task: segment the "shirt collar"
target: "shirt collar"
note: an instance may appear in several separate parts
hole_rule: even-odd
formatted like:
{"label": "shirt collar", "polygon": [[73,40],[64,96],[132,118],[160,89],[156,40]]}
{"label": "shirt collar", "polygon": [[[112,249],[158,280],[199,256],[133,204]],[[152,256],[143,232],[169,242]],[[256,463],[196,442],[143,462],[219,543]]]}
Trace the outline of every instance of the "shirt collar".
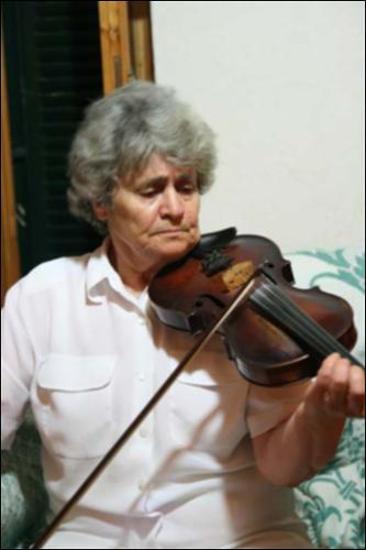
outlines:
{"label": "shirt collar", "polygon": [[108,251],[110,244],[110,238],[106,237],[101,246],[91,253],[87,263],[86,272],[86,294],[89,300],[97,305],[105,302],[107,297],[106,284],[126,300],[134,305],[139,309],[145,311],[147,303],[147,288],[138,296],[134,295],[125,285],[111,263],[108,256]]}

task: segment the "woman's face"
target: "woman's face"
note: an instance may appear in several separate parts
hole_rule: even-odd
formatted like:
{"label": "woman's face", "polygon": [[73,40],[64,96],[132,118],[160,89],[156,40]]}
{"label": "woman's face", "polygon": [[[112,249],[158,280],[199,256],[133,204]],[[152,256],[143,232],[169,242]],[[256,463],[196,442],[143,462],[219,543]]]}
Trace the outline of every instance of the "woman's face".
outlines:
{"label": "woman's face", "polygon": [[198,219],[200,200],[197,184],[197,174],[193,168],[181,167],[168,163],[161,155],[153,154],[145,168],[133,177],[120,180],[120,185],[114,193],[111,208],[96,207],[95,210],[99,218],[107,221],[110,236],[117,254],[133,259],[143,268],[159,267],[184,255],[196,244],[200,237]]}

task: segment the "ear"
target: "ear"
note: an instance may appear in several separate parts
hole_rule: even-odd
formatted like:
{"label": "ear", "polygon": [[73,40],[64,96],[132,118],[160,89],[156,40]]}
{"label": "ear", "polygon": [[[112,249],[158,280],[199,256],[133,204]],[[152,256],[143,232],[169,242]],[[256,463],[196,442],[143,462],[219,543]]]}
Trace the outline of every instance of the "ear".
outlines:
{"label": "ear", "polygon": [[93,201],[92,206],[94,212],[99,221],[106,221],[108,218],[108,213],[109,213],[107,208],[101,204],[95,201]]}

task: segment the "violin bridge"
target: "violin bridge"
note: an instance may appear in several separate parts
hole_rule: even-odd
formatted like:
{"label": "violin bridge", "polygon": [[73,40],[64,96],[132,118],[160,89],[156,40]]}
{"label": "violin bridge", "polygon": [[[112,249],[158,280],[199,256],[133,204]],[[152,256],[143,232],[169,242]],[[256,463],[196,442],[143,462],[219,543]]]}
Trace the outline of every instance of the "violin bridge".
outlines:
{"label": "violin bridge", "polygon": [[253,262],[248,260],[235,264],[225,271],[222,275],[222,279],[224,284],[228,291],[232,291],[246,284],[249,280],[253,274],[255,270]]}

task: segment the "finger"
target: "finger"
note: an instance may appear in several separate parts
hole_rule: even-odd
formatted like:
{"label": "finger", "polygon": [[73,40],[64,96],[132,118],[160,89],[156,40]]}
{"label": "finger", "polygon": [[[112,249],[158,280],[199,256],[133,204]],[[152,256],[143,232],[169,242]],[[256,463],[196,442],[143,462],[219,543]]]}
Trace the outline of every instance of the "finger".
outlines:
{"label": "finger", "polygon": [[333,353],[324,359],[318,372],[316,382],[322,394],[323,398],[330,392],[332,385],[333,380],[334,372],[337,362],[341,360],[341,356],[337,353]]}
{"label": "finger", "polygon": [[306,396],[307,401],[314,406],[319,407],[323,407],[328,395],[331,384],[333,367],[336,361],[340,359],[340,355],[337,353],[333,353],[324,359],[318,371],[317,376],[310,387]]}
{"label": "finger", "polygon": [[360,368],[356,366],[352,366],[350,370],[349,382],[348,407],[348,415],[353,416],[360,417],[365,416],[365,376],[364,371]]}
{"label": "finger", "polygon": [[323,370],[327,372],[332,369],[335,363],[339,360],[341,356],[338,352],[334,352],[327,356],[323,361],[319,370],[319,372],[323,371]]}
{"label": "finger", "polygon": [[331,371],[329,391],[326,394],[326,402],[329,410],[339,413],[347,415],[347,405],[349,390],[350,376],[351,364],[349,360],[344,358],[338,358],[333,364]]}

